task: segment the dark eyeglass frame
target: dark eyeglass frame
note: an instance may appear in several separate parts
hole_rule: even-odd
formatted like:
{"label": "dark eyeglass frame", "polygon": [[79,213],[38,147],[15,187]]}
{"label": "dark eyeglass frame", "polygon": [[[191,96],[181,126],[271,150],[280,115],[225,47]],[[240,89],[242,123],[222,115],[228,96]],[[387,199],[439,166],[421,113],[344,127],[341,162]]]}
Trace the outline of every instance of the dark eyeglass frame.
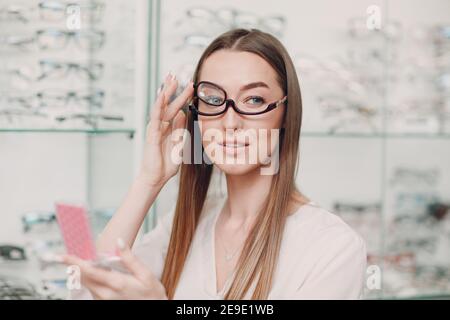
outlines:
{"label": "dark eyeglass frame", "polygon": [[0,258],[10,261],[22,261],[27,259],[25,253],[25,249],[21,247],[13,245],[0,245]]}
{"label": "dark eyeglass frame", "polygon": [[[189,109],[195,114],[193,115],[216,116],[225,113],[228,109],[230,105],[237,113],[247,115],[257,115],[269,112],[277,107],[281,104],[287,102],[287,94],[283,98],[268,105],[265,110],[260,111],[256,112],[248,112],[240,110],[236,105],[235,101],[232,99],[227,99],[227,92],[223,88],[216,84],[208,81],[201,81],[194,85],[194,91],[193,104],[189,105]],[[223,102],[218,105],[209,103],[198,96],[197,91],[201,84],[209,84],[214,86],[218,88],[224,92],[225,98]],[[214,113],[206,113],[199,111],[198,106],[198,99],[207,104],[218,107],[224,105],[225,103],[225,107],[222,111]]]}

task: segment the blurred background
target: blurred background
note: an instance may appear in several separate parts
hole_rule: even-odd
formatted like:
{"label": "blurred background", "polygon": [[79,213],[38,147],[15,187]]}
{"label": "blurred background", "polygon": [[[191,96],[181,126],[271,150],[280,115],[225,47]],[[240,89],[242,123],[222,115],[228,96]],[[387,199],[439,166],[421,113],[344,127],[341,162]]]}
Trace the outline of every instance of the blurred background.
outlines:
{"label": "blurred background", "polygon": [[[257,28],[277,36],[287,48],[296,66],[303,97],[303,119],[300,143],[300,165],[296,180],[300,189],[316,203],[340,216],[366,239],[369,253],[365,299],[449,299],[450,292],[450,0],[370,0],[263,1],[99,0],[76,1],[0,0],[0,299],[63,299],[67,294],[65,269],[45,262],[47,253],[65,251],[54,213],[56,200],[82,203],[87,207],[94,232],[98,234],[121,203],[140,163],[147,117],[162,79],[170,70],[185,84],[190,77],[203,50],[216,36],[234,27]],[[151,230],[159,216],[168,212],[176,199],[178,178],[174,177],[165,187],[150,211],[141,233]],[[216,172],[212,191],[224,196],[224,177]]]}

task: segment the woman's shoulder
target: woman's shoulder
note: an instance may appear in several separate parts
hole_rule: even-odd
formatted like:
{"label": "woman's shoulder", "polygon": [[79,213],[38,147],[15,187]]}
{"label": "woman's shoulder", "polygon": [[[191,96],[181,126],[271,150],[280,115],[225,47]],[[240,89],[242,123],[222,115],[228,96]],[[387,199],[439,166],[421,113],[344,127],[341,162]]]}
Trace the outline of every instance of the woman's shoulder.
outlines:
{"label": "woman's shoulder", "polygon": [[335,283],[341,283],[345,277],[354,277],[362,280],[367,262],[367,252],[366,245],[362,237],[337,215],[314,203],[309,203],[302,206],[288,218],[283,239],[280,255],[284,271],[295,270],[295,276],[290,275],[296,279],[298,283],[302,283],[308,279],[321,279],[332,275],[337,278],[342,277]]}
{"label": "woman's shoulder", "polygon": [[277,275],[279,283],[283,284],[283,288],[290,285],[289,298],[300,299],[356,299],[360,297],[364,279],[367,262],[367,256],[366,247],[362,237],[337,215],[315,203],[311,202],[301,206],[292,214],[288,218],[280,252],[280,267]]}
{"label": "woman's shoulder", "polygon": [[365,249],[365,243],[361,236],[339,216],[312,201],[302,205],[292,214],[288,216],[286,224],[286,231],[291,235],[291,239],[297,242],[300,241],[310,244],[314,244],[317,246],[322,244],[328,247],[335,246],[347,246],[351,245]]}

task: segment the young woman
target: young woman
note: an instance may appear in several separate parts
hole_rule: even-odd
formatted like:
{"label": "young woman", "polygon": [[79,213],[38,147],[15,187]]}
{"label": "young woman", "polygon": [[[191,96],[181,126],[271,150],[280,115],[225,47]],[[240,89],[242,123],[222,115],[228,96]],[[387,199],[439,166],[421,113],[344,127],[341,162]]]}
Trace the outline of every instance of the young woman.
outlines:
{"label": "young woman", "polygon": [[[302,114],[300,87],[293,64],[284,46],[274,37],[258,30],[235,29],[221,35],[208,46],[201,57],[191,81],[180,95],[171,101],[178,85],[176,76],[168,75],[152,109],[147,131],[145,154],[141,169],[121,206],[98,238],[98,250],[104,252],[116,251],[129,272],[108,271],[72,256],[64,256],[65,263],[79,265],[81,273],[82,290],[72,292],[73,297],[104,299],[356,299],[361,297],[365,275],[366,249],[363,240],[338,217],[310,201],[299,192],[295,184]],[[178,198],[174,210],[165,215],[140,243],[133,244],[146,214],[165,183],[179,171],[180,167]],[[207,196],[214,167],[226,176],[227,197],[220,199]],[[175,140],[170,135],[185,128],[189,131],[184,135],[183,164],[174,155]],[[248,161],[261,148],[268,151],[254,161]],[[198,144],[202,153],[198,159]],[[268,173],[263,169],[272,166]],[[184,109],[191,102],[190,110]]]}

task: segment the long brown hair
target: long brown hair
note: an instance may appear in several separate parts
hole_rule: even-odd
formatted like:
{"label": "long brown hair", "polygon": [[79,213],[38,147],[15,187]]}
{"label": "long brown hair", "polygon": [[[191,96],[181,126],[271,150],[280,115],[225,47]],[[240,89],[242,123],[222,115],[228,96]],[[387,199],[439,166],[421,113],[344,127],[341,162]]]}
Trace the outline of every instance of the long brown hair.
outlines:
{"label": "long brown hair", "polygon": [[[252,299],[267,299],[270,291],[275,270],[290,200],[294,198],[303,197],[294,184],[298,166],[299,139],[302,119],[302,104],[299,83],[293,63],[282,43],[270,34],[254,29],[239,29],[231,30],[217,37],[203,52],[193,76],[193,82],[197,83],[203,62],[215,51],[224,49],[254,53],[266,60],[276,72],[279,85],[287,96],[287,106],[284,113],[279,143],[279,171],[273,177],[269,195],[248,236],[237,264],[234,278],[228,291],[225,295],[224,299],[244,299],[250,288],[254,286]],[[170,241],[161,280],[166,289],[168,298],[173,298],[203,207],[211,180],[213,165],[202,162],[201,164],[182,164],[180,170],[179,191],[175,211]],[[188,113],[187,126],[192,138],[195,129],[192,114]],[[192,149],[195,142],[191,141]]]}

